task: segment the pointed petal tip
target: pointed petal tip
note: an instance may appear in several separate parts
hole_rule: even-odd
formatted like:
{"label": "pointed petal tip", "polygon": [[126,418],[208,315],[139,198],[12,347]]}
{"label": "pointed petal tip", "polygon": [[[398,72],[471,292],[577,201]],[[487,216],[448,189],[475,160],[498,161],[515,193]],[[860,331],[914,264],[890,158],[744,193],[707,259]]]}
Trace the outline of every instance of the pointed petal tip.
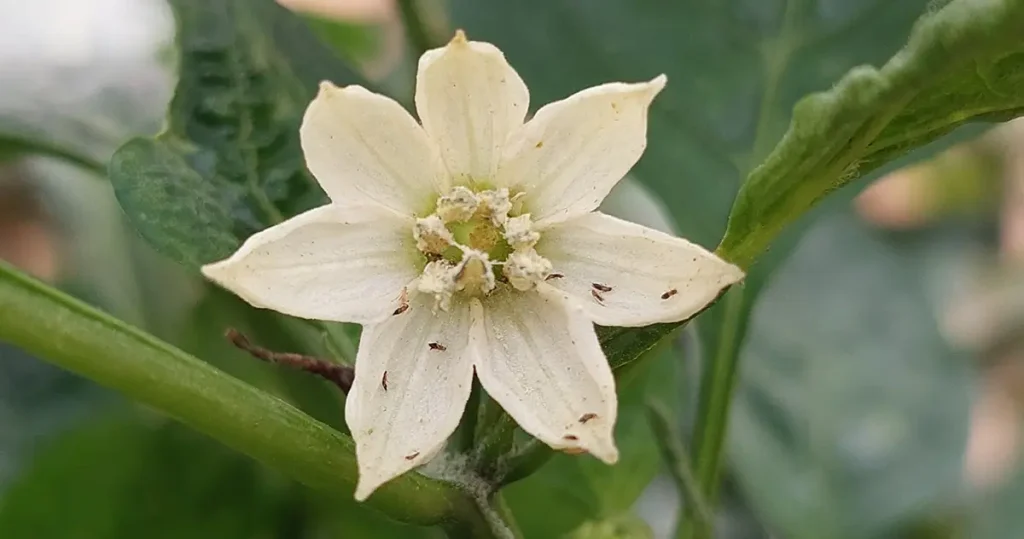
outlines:
{"label": "pointed petal tip", "polygon": [[360,477],[357,484],[354,494],[354,499],[358,502],[365,502],[369,497],[382,483],[373,484],[364,479],[363,473],[360,473]]}
{"label": "pointed petal tip", "polygon": [[745,271],[741,268],[734,264],[730,264],[730,276],[732,280],[731,282],[734,283],[739,282],[745,279],[746,275]]}
{"label": "pointed petal tip", "polygon": [[457,29],[452,39],[449,43],[451,45],[463,45],[469,42],[468,41],[466,34],[463,29]]}
{"label": "pointed petal tip", "polygon": [[746,276],[746,272],[742,268],[720,256],[717,252],[713,253],[714,257],[718,259],[723,267],[721,272],[723,285],[732,285],[740,282],[744,280]]}
{"label": "pointed petal tip", "polygon": [[229,259],[219,261],[204,265],[200,269],[203,276],[210,280],[218,283],[222,281],[229,271]]}
{"label": "pointed petal tip", "polygon": [[325,80],[320,82],[317,96],[315,97],[318,99],[350,95],[354,93],[361,93],[374,94],[362,86],[355,84],[344,86],[339,86],[330,81]]}
{"label": "pointed petal tip", "polygon": [[652,100],[663,90],[667,83],[667,77],[665,74],[661,74],[645,83],[643,83],[644,89],[651,100]]}
{"label": "pointed petal tip", "polygon": [[608,439],[603,437],[595,440],[591,447],[586,448],[589,452],[596,458],[609,465],[615,465],[619,458],[619,452],[615,444],[614,439],[609,435]]}
{"label": "pointed petal tip", "polygon": [[403,472],[388,474],[377,465],[360,463],[357,484],[354,493],[355,500],[359,502],[363,502],[369,498],[373,493],[383,485]]}
{"label": "pointed petal tip", "polygon": [[325,96],[336,91],[340,89],[340,88],[330,81],[324,80],[319,83],[318,89],[318,93],[317,97]]}
{"label": "pointed petal tip", "polygon": [[606,437],[602,437],[567,446],[560,443],[550,446],[569,455],[589,454],[606,464],[611,465],[616,464],[619,458],[619,453],[614,441],[610,436]]}

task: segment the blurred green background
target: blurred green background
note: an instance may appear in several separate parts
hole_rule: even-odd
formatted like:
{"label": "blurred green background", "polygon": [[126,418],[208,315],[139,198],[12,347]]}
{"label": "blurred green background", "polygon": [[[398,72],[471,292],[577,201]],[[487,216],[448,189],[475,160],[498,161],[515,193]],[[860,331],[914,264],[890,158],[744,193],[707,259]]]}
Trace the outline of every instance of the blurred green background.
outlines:
{"label": "blurred green background", "polygon": [[[797,224],[751,276],[758,296],[741,353],[741,378],[731,416],[722,507],[715,517],[720,538],[864,539],[927,538],[1013,539],[1024,535],[1024,475],[1021,470],[1024,380],[1024,123],[962,132],[906,159],[915,163],[841,191]],[[299,406],[319,419],[341,428],[339,394],[319,381],[258,364],[220,339],[225,326],[239,327],[279,350],[295,348],[294,335],[151,250],[127,224],[104,176],[104,163],[127,137],[158,132],[174,83],[173,19],[161,0],[0,0],[0,258]],[[687,0],[533,0],[517,2],[420,2],[425,26],[442,35],[457,27],[500,46],[530,86],[533,108],[587,86],[613,80],[642,80],[666,71],[670,85],[652,109],[649,152],[602,209],[686,237],[712,248],[721,237],[737,184],[782,136],[797,98],[829,87],[854,65],[882,63],[904,43],[915,18],[939,5],[922,0]],[[0,538],[339,538],[440,537],[438,531],[401,526],[355,503],[324,502],[305,488],[114,394],[0,343]],[[508,488],[507,497],[526,537],[670,537],[679,505],[646,419],[645,404],[652,396],[669,405],[681,431],[692,427],[702,346],[696,323],[620,383],[622,463],[609,469],[586,457],[556,456],[537,474]],[[410,96],[416,66],[395,4],[385,0],[289,0],[311,32],[381,88],[402,101]]]}

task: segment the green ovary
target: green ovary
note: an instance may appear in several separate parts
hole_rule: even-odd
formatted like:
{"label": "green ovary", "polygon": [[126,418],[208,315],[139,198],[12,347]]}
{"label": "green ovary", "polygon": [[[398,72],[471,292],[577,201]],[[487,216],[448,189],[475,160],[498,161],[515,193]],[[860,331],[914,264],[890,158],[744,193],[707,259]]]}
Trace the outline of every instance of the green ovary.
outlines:
{"label": "green ovary", "polygon": [[[468,221],[463,221],[447,223],[446,227],[452,234],[456,242],[469,247],[475,250],[487,253],[491,261],[505,261],[511,253],[512,249],[504,238],[500,229],[496,227],[488,220],[475,218]],[[458,247],[451,246],[442,255],[445,259],[455,263],[461,261],[462,253]]]}

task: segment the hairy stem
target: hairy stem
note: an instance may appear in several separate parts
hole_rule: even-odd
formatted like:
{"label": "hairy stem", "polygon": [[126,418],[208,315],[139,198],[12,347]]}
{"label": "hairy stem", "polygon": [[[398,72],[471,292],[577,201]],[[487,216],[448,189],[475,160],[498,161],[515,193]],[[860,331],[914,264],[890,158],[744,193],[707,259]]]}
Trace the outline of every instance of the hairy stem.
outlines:
{"label": "hairy stem", "polygon": [[[46,360],[127,395],[330,496],[351,496],[358,473],[352,441],[288,404],[238,380],[156,338],[22,274],[0,262],[0,338]],[[411,472],[389,483],[371,497],[368,504],[400,521],[470,530],[473,537],[494,538],[506,536],[487,509],[453,486]]]}

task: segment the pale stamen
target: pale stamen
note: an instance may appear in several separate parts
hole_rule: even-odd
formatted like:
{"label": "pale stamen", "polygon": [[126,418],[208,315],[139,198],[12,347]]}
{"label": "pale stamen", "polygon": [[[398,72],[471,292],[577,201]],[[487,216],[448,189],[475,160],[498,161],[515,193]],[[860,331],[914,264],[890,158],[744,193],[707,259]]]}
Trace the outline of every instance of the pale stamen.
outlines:
{"label": "pale stamen", "polygon": [[[510,197],[507,188],[474,192],[463,186],[458,186],[437,199],[436,212],[415,222],[413,233],[418,249],[431,260],[425,267],[416,287],[419,292],[434,295],[435,307],[447,311],[456,292],[479,297],[486,296],[502,285],[521,291],[531,290],[552,274],[552,264],[533,249],[542,236],[534,228],[529,213],[509,217],[515,197]],[[501,279],[495,270],[498,266],[502,268]]]}

